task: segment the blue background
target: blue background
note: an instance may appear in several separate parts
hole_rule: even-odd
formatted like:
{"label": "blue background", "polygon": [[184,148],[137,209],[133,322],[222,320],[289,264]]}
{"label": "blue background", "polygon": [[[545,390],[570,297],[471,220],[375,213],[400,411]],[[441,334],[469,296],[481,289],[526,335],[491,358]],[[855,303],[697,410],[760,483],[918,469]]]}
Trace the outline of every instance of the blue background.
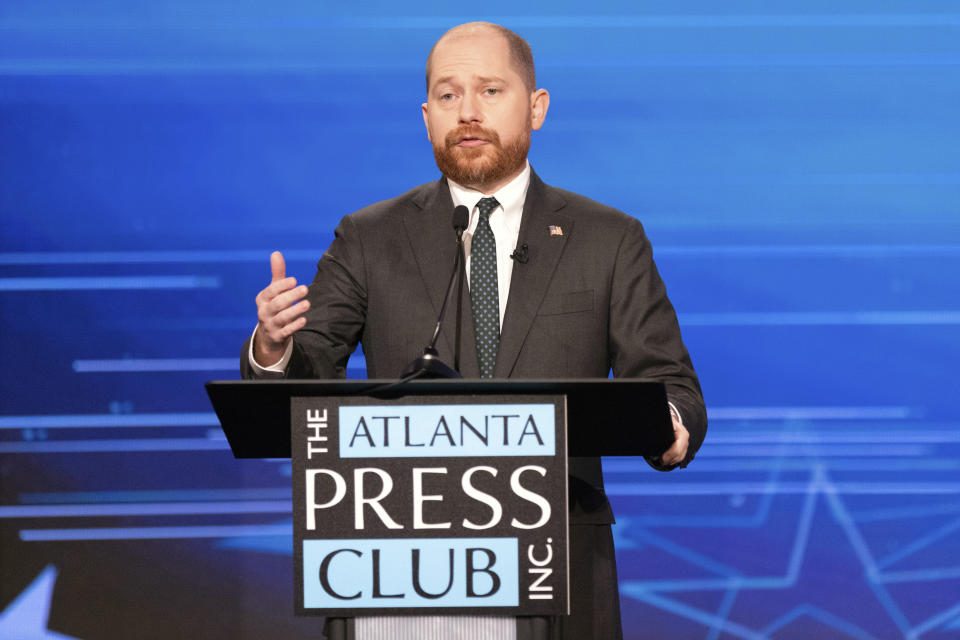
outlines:
{"label": "blue background", "polygon": [[0,8],[0,355],[0,636],[48,638],[317,637],[319,620],[292,618],[289,462],[233,460],[203,391],[204,380],[236,377],[239,346],[255,324],[254,294],[269,281],[268,252],[284,249],[290,273],[307,281],[340,216],[437,177],[419,113],[426,51],[446,27],[475,18],[501,22],[530,39],[540,82],[553,96],[545,127],[534,135],[531,163],[546,181],[617,206],[644,221],[704,388],[712,425],[699,459],[682,473],[658,474],[632,459],[608,459],[605,469],[614,506],[624,625],[627,638],[941,638],[960,634],[960,437],[955,372],[960,353],[960,13],[955,3],[924,1],[685,2],[485,3],[486,14],[466,15],[439,3],[175,2],[147,3],[6,0]]}

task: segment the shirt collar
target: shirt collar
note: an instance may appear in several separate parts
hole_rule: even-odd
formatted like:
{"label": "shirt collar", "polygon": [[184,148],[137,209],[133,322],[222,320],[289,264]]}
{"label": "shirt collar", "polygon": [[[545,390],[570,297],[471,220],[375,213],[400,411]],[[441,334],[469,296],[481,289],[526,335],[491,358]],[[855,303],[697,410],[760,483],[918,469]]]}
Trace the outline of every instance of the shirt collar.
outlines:
{"label": "shirt collar", "polygon": [[483,197],[492,196],[496,198],[508,218],[520,217],[530,181],[531,167],[527,161],[524,168],[519,175],[493,194],[485,194],[479,191],[461,186],[449,178],[447,180],[454,206],[465,205],[470,211],[472,220],[476,203]]}

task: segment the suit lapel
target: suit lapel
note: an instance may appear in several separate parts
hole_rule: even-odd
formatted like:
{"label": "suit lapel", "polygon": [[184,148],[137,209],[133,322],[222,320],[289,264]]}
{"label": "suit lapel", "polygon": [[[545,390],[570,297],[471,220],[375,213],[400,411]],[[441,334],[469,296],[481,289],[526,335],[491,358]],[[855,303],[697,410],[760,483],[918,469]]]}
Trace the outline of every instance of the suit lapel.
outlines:
{"label": "suit lapel", "polygon": [[[508,377],[512,373],[521,349],[546,292],[569,235],[573,232],[574,219],[560,212],[565,203],[559,195],[547,189],[535,173],[531,173],[531,180],[524,206],[517,244],[527,243],[528,262],[524,264],[515,262],[512,273],[511,283],[494,374],[495,377]],[[562,235],[551,235],[551,224],[562,229]]]}
{"label": "suit lapel", "polygon": [[[456,255],[456,237],[451,225],[453,204],[446,181],[441,179],[413,201],[416,207],[409,209],[404,216],[404,226],[432,306],[434,319],[439,315]],[[464,287],[462,342],[461,351],[461,374],[465,377],[479,377],[479,370],[476,360],[472,323],[468,296],[465,282]],[[441,333],[441,341],[438,345],[438,350],[445,342],[447,352],[452,354],[454,350],[456,311],[456,300],[452,297],[447,309]],[[453,367],[453,356],[440,358]]]}

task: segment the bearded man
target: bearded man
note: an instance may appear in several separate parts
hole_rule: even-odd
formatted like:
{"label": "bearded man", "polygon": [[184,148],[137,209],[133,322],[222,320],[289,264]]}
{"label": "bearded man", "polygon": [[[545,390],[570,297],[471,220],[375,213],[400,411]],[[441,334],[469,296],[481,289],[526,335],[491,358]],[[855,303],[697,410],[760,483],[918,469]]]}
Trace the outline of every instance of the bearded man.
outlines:
{"label": "bearded man", "polygon": [[[282,255],[271,255],[272,282],[257,296],[259,324],[245,346],[240,366],[245,377],[343,378],[350,353],[362,342],[370,378],[394,378],[422,352],[446,292],[446,269],[456,257],[449,220],[454,206],[463,204],[471,211],[467,237],[468,319],[463,324],[465,350],[459,371],[465,377],[541,378],[623,377],[661,380],[667,386],[676,442],[650,465],[664,471],[689,463],[705,437],[706,417],[700,388],[664,286],[653,262],[650,244],[638,220],[585,197],[545,185],[526,162],[532,131],[543,126],[551,98],[545,89],[537,89],[530,45],[510,30],[488,23],[471,23],[450,29],[433,47],[426,62],[427,98],[421,110],[442,178],[352,214],[342,220],[309,288],[286,276]],[[358,638],[489,638],[616,639],[622,637],[612,536],[613,514],[604,492],[599,458],[569,458],[571,615],[552,619],[461,617],[370,618],[327,626],[331,634]],[[455,332],[448,329],[437,349],[443,362],[453,362]],[[523,261],[510,259],[522,247]]]}

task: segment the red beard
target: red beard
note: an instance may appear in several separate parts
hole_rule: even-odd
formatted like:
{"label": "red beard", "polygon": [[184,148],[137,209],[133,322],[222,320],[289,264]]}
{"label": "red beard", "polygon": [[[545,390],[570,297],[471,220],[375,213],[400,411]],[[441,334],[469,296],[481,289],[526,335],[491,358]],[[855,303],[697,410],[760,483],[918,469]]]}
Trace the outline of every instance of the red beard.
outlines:
{"label": "red beard", "polygon": [[[519,172],[525,164],[531,138],[529,129],[503,146],[497,132],[474,125],[464,125],[449,132],[441,145],[434,144],[434,153],[437,166],[446,177],[463,186],[485,191],[482,187],[495,184]],[[485,140],[488,144],[477,147],[462,147],[458,145],[466,136]]]}

